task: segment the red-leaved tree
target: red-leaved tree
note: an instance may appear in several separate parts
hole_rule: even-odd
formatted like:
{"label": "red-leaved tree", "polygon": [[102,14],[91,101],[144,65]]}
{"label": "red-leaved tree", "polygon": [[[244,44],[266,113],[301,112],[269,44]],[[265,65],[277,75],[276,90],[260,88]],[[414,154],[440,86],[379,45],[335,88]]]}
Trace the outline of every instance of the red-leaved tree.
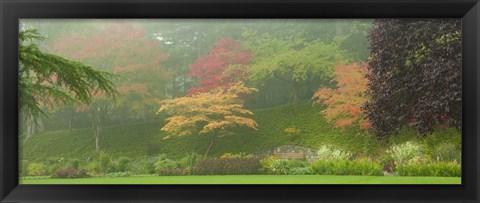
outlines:
{"label": "red-leaved tree", "polygon": [[365,112],[360,108],[370,99],[366,92],[367,88],[368,80],[365,76],[367,72],[367,63],[358,63],[346,64],[342,62],[335,67],[334,80],[337,84],[337,89],[323,88],[318,89],[313,96],[314,103],[322,103],[328,107],[321,112],[325,117],[326,119],[337,127],[344,129],[346,127],[353,126],[357,126],[363,129],[367,129],[370,125],[369,121],[366,117]]}
{"label": "red-leaved tree", "polygon": [[191,72],[187,74],[187,76],[196,78],[197,82],[197,86],[190,89],[187,95],[192,95],[198,93],[204,93],[219,87],[228,87],[240,81],[244,81],[247,76],[246,72],[247,66],[253,58],[252,54],[241,46],[241,42],[237,42],[228,38],[223,38],[216,42],[214,48],[206,55],[196,60],[194,64],[189,67]]}

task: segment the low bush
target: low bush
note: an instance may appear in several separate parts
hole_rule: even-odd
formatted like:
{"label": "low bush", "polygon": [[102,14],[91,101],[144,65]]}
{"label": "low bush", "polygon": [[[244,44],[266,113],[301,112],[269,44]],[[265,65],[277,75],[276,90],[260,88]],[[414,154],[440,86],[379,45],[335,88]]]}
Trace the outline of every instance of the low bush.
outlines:
{"label": "low bush", "polygon": [[28,160],[22,160],[20,161],[19,172],[20,176],[24,177],[28,176],[28,167],[29,163]]}
{"label": "low bush", "polygon": [[268,174],[269,171],[271,171],[271,166],[275,160],[279,159],[274,156],[269,156],[260,160],[260,169],[263,173]]}
{"label": "low bush", "polygon": [[237,158],[249,158],[254,156],[251,154],[243,153],[243,152],[235,154],[227,152],[225,153],[221,156],[220,155],[220,159]]}
{"label": "low bush", "polygon": [[453,143],[445,143],[438,146],[438,147],[434,149],[431,155],[433,159],[434,159],[440,162],[454,162],[454,161],[462,163],[461,162],[461,150],[456,147]]}
{"label": "low bush", "polygon": [[234,154],[226,152],[225,154],[224,152],[224,154],[220,156],[220,159],[234,158]]}
{"label": "low bush", "polygon": [[365,159],[361,160],[335,160],[337,161],[329,160],[325,161],[321,160],[316,162],[311,166],[312,170],[315,174],[324,175],[362,175],[375,176],[379,176],[383,175],[382,166],[372,161]]}
{"label": "low bush", "polygon": [[48,158],[46,163],[49,165],[53,165],[57,163],[58,158],[53,157],[49,157],[51,158]]}
{"label": "low bush", "polygon": [[135,174],[141,175],[146,174],[153,174],[155,171],[155,163],[151,158],[141,157],[143,158],[139,158],[132,162],[131,166],[130,171],[131,172]]}
{"label": "low bush", "polygon": [[390,154],[386,153],[383,153],[378,159],[380,163],[383,167],[383,171],[386,171],[390,173],[395,171],[395,167],[394,160]]}
{"label": "low bush", "polygon": [[54,178],[67,178],[75,176],[76,170],[73,168],[68,168],[66,169],[59,169],[55,170],[52,176]]}
{"label": "low bush", "polygon": [[318,150],[316,156],[313,160],[315,160],[313,162],[320,160],[325,160],[323,161],[332,160],[343,160],[348,159],[352,156],[351,153],[345,150],[337,149],[335,148],[331,145],[322,145]]}
{"label": "low bush", "polygon": [[302,169],[296,169],[299,168],[308,168],[309,164],[305,161],[298,160],[292,159],[277,159],[269,157],[269,158],[262,160],[261,165],[261,167],[264,173],[268,174],[283,175],[296,175]]}
{"label": "low bush", "polygon": [[120,157],[116,162],[116,171],[122,172],[127,171],[129,170],[130,164],[132,160],[128,157]]}
{"label": "low bush", "polygon": [[414,162],[422,158],[422,148],[418,143],[409,141],[399,145],[394,145],[389,148],[386,152],[391,156],[393,160],[395,165],[404,164],[410,162]]}
{"label": "low bush", "polygon": [[80,161],[78,159],[74,159],[70,161],[70,166],[73,167],[73,168],[78,170],[80,166]]}
{"label": "low bush", "polygon": [[178,161],[178,163],[179,167],[184,169],[188,171],[189,171],[193,170],[198,161],[202,158],[201,157],[199,154],[193,153],[191,154],[189,154]]}
{"label": "low bush", "polygon": [[[422,141],[424,148],[424,152],[433,155],[435,155],[435,151],[437,151],[439,147],[440,148],[445,147],[444,145],[454,145],[452,146],[447,146],[457,150],[461,150],[462,145],[461,138],[462,137],[461,132],[457,129],[453,127],[445,128],[439,127],[435,129],[435,131],[430,135],[425,137]],[[432,156],[433,159],[436,159],[436,156]]]}
{"label": "low bush", "polygon": [[168,168],[164,168],[156,171],[156,174],[160,176],[173,176],[188,175],[188,173],[187,171],[183,169]]}
{"label": "low bush", "polygon": [[[47,169],[49,175],[52,174],[58,169],[64,168],[73,167],[78,169],[79,166],[72,166],[76,164],[75,162],[74,164],[75,160],[69,161],[62,157],[58,158],[54,157],[51,157],[46,160],[45,165]],[[78,163],[79,165],[79,162]]]}
{"label": "low bush", "polygon": [[178,165],[176,161],[168,159],[166,155],[162,154],[160,156],[159,154],[158,160],[155,164],[155,171],[157,171],[163,169],[177,169],[178,167]]}
{"label": "low bush", "polygon": [[96,158],[91,164],[91,166],[90,171],[95,174],[105,174],[110,173],[115,171],[115,165],[112,160],[112,157],[108,154],[104,152],[100,152],[100,153]]}
{"label": "low bush", "polygon": [[27,170],[28,176],[40,176],[51,175],[48,173],[48,169],[45,164],[40,163],[30,163],[32,164],[28,164]]}
{"label": "low bush", "polygon": [[225,159],[217,158],[209,159],[198,162],[195,167],[192,173],[198,175],[233,175],[238,174],[236,175],[259,174],[260,172],[260,159],[256,157],[250,157],[246,158],[223,158]]}
{"label": "low bush", "polygon": [[90,177],[90,176],[87,171],[88,170],[82,169],[78,170],[72,167],[68,167],[70,168],[62,169],[56,169],[52,176],[54,178],[85,178]]}
{"label": "low bush", "polygon": [[416,163],[411,163],[399,165],[397,167],[397,171],[400,176],[433,176],[454,177],[461,177],[461,164],[454,162],[442,162],[422,163],[418,162]]}

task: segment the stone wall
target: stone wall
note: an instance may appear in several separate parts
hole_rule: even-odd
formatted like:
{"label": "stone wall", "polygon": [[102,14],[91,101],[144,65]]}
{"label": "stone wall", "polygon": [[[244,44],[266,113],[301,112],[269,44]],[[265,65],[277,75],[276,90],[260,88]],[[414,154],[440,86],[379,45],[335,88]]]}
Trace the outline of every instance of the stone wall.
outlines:
{"label": "stone wall", "polygon": [[282,145],[284,146],[280,146],[270,149],[266,150],[258,154],[263,155],[272,155],[275,153],[302,153],[304,154],[306,159],[308,162],[312,162],[316,160],[316,150],[309,148],[301,146],[291,145]]}

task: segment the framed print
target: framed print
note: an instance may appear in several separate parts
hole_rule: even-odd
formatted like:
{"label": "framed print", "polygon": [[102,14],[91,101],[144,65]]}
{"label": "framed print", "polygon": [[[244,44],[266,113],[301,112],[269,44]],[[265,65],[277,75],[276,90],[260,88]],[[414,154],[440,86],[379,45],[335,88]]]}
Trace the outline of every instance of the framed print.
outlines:
{"label": "framed print", "polygon": [[480,5],[477,0],[445,1],[227,1],[11,1],[1,1],[1,45],[0,138],[1,142],[0,197],[5,202],[40,201],[90,202],[101,201],[220,201],[303,201],[360,202],[364,201],[409,202],[416,201],[477,202],[479,186],[478,89]]}

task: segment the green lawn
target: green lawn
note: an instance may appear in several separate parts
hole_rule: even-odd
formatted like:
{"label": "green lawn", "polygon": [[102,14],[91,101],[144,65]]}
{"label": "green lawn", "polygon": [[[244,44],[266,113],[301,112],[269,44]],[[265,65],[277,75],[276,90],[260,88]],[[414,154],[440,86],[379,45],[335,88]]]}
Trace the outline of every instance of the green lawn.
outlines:
{"label": "green lawn", "polygon": [[285,175],[227,175],[225,176],[160,176],[138,177],[108,178],[95,178],[73,179],[21,179],[19,184],[461,184],[461,177],[411,177],[389,176],[337,176],[315,175],[297,175],[293,176]]}

